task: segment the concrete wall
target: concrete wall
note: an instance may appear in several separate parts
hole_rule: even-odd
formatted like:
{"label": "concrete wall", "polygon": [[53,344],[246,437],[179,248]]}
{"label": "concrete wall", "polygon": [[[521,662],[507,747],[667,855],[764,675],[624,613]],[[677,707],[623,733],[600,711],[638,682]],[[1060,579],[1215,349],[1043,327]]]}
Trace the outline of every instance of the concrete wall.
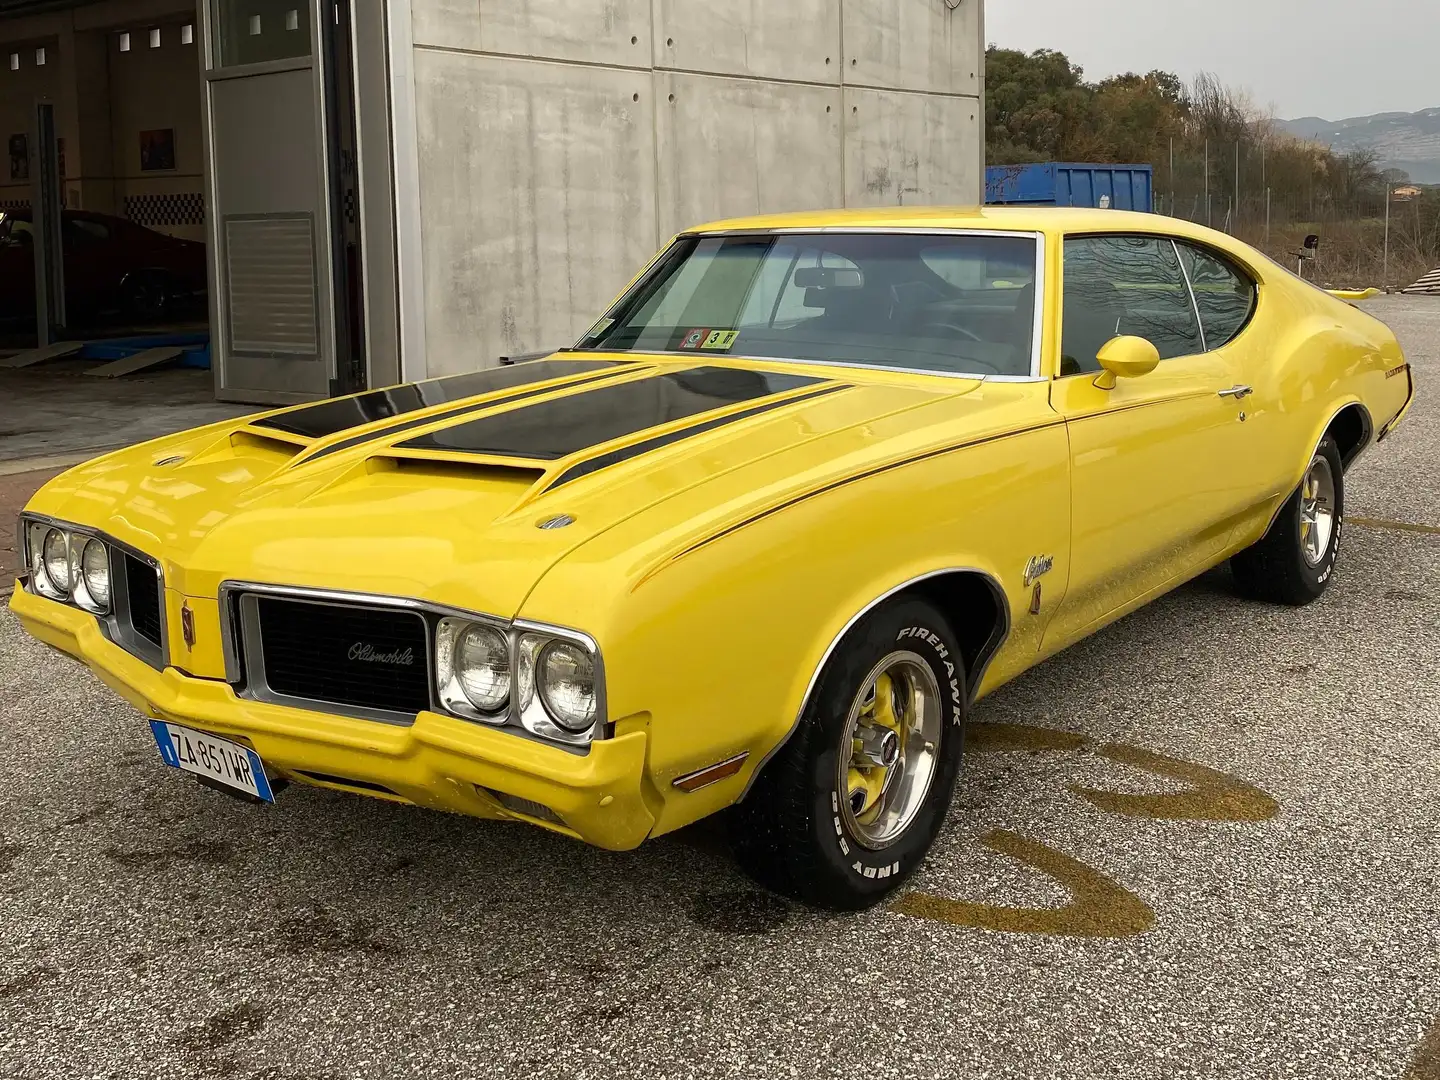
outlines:
{"label": "concrete wall", "polygon": [[739,214],[846,205],[977,204],[983,195],[981,128],[982,24],[980,0],[962,0],[953,11],[946,0],[638,0],[411,0],[425,332],[424,364],[407,356],[407,375],[444,373],[490,366],[501,355],[570,343],[591,322],[670,234],[708,219]]}

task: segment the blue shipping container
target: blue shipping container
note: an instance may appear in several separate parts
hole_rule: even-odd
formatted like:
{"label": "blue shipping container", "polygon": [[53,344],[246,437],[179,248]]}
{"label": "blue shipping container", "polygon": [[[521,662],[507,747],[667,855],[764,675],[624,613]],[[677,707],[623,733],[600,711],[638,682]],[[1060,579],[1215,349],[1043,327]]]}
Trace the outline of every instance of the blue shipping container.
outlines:
{"label": "blue shipping container", "polygon": [[986,203],[990,205],[1017,205],[1107,208],[1153,212],[1153,168],[1149,165],[1118,165],[1046,163],[1040,164],[987,167]]}

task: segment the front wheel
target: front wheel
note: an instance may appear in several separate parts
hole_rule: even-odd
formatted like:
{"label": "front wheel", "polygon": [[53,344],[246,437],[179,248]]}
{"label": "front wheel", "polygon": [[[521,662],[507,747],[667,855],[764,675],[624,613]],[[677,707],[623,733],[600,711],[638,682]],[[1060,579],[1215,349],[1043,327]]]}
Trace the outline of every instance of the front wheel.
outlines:
{"label": "front wheel", "polygon": [[958,645],[946,620],[927,603],[906,599],[887,605],[858,623],[836,649],[825,668],[795,732],[760,775],[745,801],[730,812],[732,842],[741,866],[762,885],[813,906],[838,910],[861,910],[882,901],[918,868],[944,821],[960,766],[966,713],[965,673]]}
{"label": "front wheel", "polygon": [[1344,502],[1344,468],[1338,445],[1328,434],[1320,443],[1298,488],[1291,494],[1262,540],[1231,559],[1232,572],[1241,591],[1254,599],[1300,607],[1320,598],[1333,574],[1342,535]]}
{"label": "front wheel", "polygon": [[124,315],[135,322],[153,322],[167,317],[173,309],[175,292],[173,283],[167,274],[161,271],[141,271],[131,276],[121,290],[121,304]]}

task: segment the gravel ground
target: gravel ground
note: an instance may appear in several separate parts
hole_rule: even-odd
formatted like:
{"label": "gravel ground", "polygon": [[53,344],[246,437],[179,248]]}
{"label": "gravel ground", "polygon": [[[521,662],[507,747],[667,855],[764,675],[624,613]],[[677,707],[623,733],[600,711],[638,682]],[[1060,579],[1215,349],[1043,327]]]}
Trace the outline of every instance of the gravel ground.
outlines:
{"label": "gravel ground", "polygon": [[[275,808],[249,809],[161,768],[144,723],[74,663],[27,640],[7,612],[0,627],[0,1075],[30,1078],[228,1076],[272,1080],[366,1077],[813,1077],[1440,1078],[1440,776],[1440,534],[1354,525],[1331,592],[1302,612],[1258,607],[1233,598],[1223,571],[1205,577],[1037,669],[981,704],[960,798],[934,855],[898,908],[839,918],[800,911],[751,888],[704,827],[616,856],[521,827],[478,822],[312,789],[288,788]],[[1437,399],[1425,393],[1404,429],[1360,465],[1349,488],[1352,516],[1440,526]],[[1391,298],[1375,306],[1401,333],[1424,384],[1440,376],[1440,302]]]}

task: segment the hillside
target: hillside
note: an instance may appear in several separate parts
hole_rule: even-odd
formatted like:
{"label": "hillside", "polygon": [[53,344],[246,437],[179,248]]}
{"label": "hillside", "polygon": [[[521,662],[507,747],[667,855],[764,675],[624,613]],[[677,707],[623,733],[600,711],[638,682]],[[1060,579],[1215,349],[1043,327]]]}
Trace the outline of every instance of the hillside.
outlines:
{"label": "hillside", "polygon": [[1440,107],[1413,113],[1384,113],[1335,121],[1314,117],[1277,122],[1281,128],[1293,135],[1327,144],[1341,152],[1359,149],[1371,150],[1378,155],[1380,167],[1402,169],[1417,183],[1440,184]]}

